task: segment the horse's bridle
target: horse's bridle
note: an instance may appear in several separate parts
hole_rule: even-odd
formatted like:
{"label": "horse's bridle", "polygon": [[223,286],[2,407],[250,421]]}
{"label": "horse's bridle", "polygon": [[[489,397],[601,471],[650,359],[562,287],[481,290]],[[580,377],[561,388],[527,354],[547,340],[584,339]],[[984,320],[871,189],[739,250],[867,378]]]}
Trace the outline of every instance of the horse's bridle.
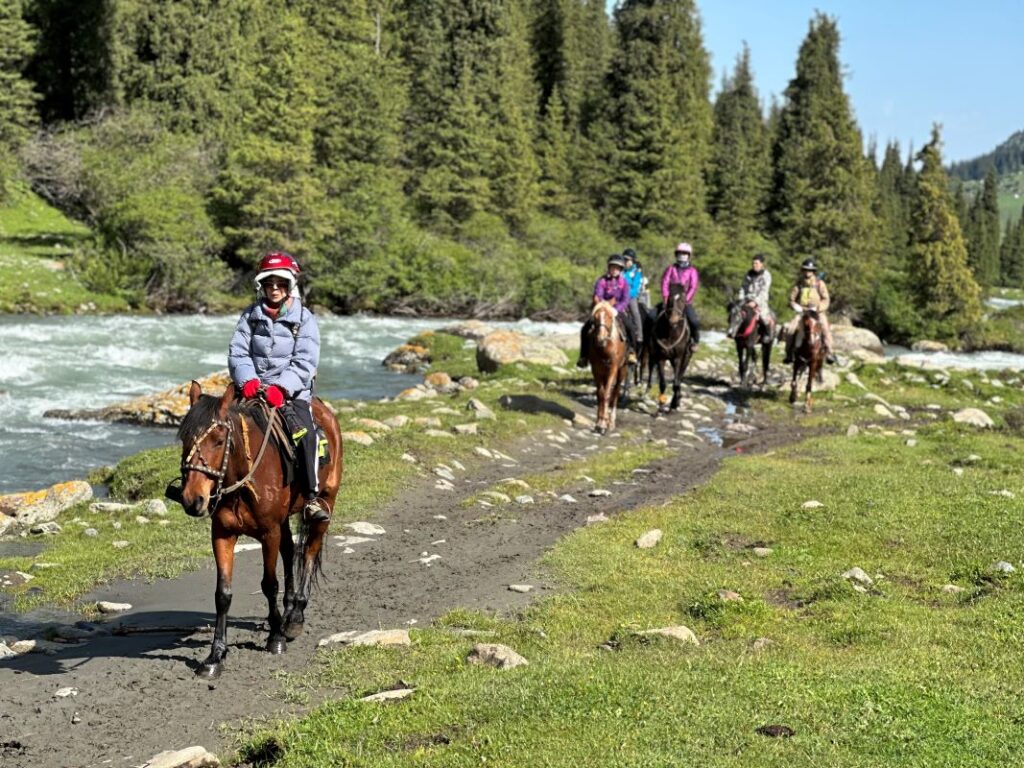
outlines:
{"label": "horse's bridle", "polygon": [[[249,483],[263,456],[270,439],[277,413],[277,408],[271,408],[262,444],[256,457],[251,463],[248,473],[239,481],[225,488],[223,484],[231,454],[233,437],[233,423],[230,419],[226,420],[215,418],[198,438],[194,438],[192,447],[180,466],[183,485],[187,471],[196,471],[214,478],[216,484],[206,511],[211,517],[222,497],[235,491]],[[202,443],[212,431],[218,427],[223,427],[228,432],[220,468],[216,470],[208,464],[199,449]],[[195,455],[198,455],[199,464],[190,463]],[[247,434],[246,436],[246,457],[249,457]],[[243,434],[245,425],[243,421]]]}
{"label": "horse's bridle", "polygon": [[[664,353],[669,353],[681,344],[684,338],[686,338],[687,334],[680,332],[678,338],[670,344],[666,344],[655,334],[655,340]],[[671,319],[673,311],[667,305],[662,311],[659,318],[664,317],[669,326],[670,330],[676,328]],[[678,312],[680,325],[684,324],[685,320],[685,315],[683,311]],[[672,306],[678,299],[672,298]]]}

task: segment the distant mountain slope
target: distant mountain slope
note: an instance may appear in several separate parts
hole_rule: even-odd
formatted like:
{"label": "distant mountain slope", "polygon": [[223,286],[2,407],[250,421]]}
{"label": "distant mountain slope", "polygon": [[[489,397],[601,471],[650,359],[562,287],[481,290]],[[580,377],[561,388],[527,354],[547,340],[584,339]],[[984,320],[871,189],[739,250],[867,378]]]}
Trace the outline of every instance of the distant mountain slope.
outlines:
{"label": "distant mountain slope", "polygon": [[970,160],[953,163],[950,167],[950,174],[965,181],[983,179],[989,166],[994,166],[998,174],[1002,176],[1024,169],[1024,130],[1016,132],[991,152]]}

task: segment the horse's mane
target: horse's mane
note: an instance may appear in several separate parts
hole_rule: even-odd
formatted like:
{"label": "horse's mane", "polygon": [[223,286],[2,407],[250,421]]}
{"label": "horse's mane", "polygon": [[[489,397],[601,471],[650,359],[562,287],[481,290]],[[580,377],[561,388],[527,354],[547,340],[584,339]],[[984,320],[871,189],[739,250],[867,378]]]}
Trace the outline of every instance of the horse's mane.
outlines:
{"label": "horse's mane", "polygon": [[606,308],[610,310],[613,315],[618,314],[617,310],[615,308],[610,301],[606,300],[602,300],[597,303],[594,307],[592,311],[592,316],[596,316],[598,313],[598,311]]}
{"label": "horse's mane", "polygon": [[[178,439],[184,443],[190,442],[198,439],[214,420],[219,417],[219,412],[221,397],[204,393],[191,408],[185,416],[177,432]],[[259,407],[259,401],[253,399],[233,402],[229,408],[228,415],[247,415],[253,418],[259,430],[265,430],[267,425],[266,409]]]}

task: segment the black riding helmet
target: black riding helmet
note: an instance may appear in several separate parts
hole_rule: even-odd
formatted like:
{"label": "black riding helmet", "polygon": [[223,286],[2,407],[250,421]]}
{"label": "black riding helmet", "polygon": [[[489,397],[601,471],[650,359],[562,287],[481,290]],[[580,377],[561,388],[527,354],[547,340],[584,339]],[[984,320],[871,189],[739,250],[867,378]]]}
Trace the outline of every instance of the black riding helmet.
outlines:
{"label": "black riding helmet", "polygon": [[607,266],[618,266],[620,269],[625,270],[626,266],[625,258],[618,254],[614,254],[608,257]]}
{"label": "black riding helmet", "polygon": [[636,262],[636,252],[631,248],[625,248],[622,253],[623,258],[629,260]]}
{"label": "black riding helmet", "polygon": [[808,271],[817,272],[817,266],[812,258],[807,258],[802,262],[801,267],[801,271]]}

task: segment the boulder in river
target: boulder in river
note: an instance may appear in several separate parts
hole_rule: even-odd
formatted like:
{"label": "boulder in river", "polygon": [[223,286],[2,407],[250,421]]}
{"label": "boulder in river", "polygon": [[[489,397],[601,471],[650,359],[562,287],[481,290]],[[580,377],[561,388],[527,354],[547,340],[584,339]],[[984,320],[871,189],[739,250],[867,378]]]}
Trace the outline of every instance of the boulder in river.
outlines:
{"label": "boulder in river", "polygon": [[950,352],[949,347],[945,344],[940,342],[929,340],[919,340],[914,342],[911,348],[913,352]]}
{"label": "boulder in river", "polygon": [[[44,413],[44,417],[76,420],[93,420],[141,425],[178,426],[190,407],[189,394],[191,381],[162,392],[138,397],[127,401],[95,409],[68,410],[60,409],[49,410]],[[221,395],[231,380],[226,369],[197,380],[205,394]]]}

